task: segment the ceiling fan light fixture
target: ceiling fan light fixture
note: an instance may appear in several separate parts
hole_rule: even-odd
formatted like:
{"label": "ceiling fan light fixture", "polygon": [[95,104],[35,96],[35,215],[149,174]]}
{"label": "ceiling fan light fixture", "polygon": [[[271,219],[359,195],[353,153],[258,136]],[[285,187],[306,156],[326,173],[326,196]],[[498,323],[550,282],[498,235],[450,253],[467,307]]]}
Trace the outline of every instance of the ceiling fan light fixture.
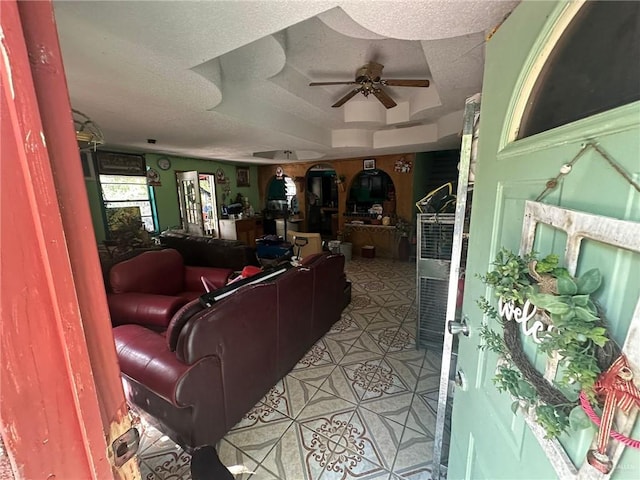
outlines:
{"label": "ceiling fan light fixture", "polygon": [[368,81],[369,77],[368,74],[369,74],[367,66],[363,66],[356,71],[355,82],[359,83],[363,83],[367,81]]}
{"label": "ceiling fan light fixture", "polygon": [[332,105],[333,108],[341,107],[358,93],[362,93],[366,98],[371,93],[388,109],[395,107],[398,104],[380,87],[385,86],[408,87],[429,87],[429,80],[395,79],[382,79],[382,72],[384,65],[372,61],[356,70],[355,81],[335,82],[313,82],[308,85],[313,86],[344,85],[358,85]]}

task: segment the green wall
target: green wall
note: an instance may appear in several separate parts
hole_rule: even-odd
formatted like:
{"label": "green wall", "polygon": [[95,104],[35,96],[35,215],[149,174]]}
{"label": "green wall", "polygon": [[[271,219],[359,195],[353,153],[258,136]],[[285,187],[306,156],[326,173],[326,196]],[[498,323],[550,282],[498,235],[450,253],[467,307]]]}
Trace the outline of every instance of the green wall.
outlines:
{"label": "green wall", "polygon": [[[180,227],[180,216],[175,172],[196,170],[201,173],[208,173],[214,175],[220,167],[225,173],[226,178],[230,179],[230,198],[233,199],[239,193],[248,198],[251,205],[257,210],[259,209],[258,176],[257,166],[244,164],[233,164],[228,162],[196,159],[151,153],[145,154],[147,165],[159,173],[162,185],[158,187],[152,187],[155,195],[160,231],[173,227]],[[97,241],[101,243],[105,238],[105,229],[101,209],[101,201],[96,180],[87,180],[86,185]],[[236,165],[249,167],[250,187],[236,187]],[[159,157],[168,157],[171,161],[171,166],[169,170],[162,170],[156,165]],[[223,185],[217,183],[216,187],[218,207],[222,204]]]}
{"label": "green wall", "polygon": [[85,181],[88,199],[96,238],[99,243],[106,239],[105,228],[101,206],[101,200],[98,187],[98,183],[96,179],[88,179]]}

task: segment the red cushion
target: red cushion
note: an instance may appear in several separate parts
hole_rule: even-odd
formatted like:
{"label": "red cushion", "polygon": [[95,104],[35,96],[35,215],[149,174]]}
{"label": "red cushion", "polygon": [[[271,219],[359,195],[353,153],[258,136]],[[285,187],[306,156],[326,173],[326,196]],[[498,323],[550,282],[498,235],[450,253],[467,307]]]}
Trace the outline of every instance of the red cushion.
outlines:
{"label": "red cushion", "polygon": [[185,304],[191,299],[174,296],[157,295],[136,293],[127,293],[123,294],[108,294],[107,297],[112,323],[115,325],[135,323],[149,326],[157,330],[162,330],[166,328],[174,314]]}
{"label": "red cushion", "polygon": [[111,269],[109,275],[110,283],[113,293],[125,293],[130,292],[166,295],[175,295],[184,290],[184,266],[182,256],[175,249],[165,249],[145,252],[137,256],[114,265]]}

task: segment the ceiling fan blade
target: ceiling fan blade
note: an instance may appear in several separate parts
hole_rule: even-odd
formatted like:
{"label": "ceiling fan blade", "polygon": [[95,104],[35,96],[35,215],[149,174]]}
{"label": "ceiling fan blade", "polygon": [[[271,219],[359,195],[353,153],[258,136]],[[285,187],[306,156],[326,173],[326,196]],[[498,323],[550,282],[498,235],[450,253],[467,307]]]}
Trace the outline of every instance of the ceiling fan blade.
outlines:
{"label": "ceiling fan blade", "polygon": [[315,86],[334,85],[351,85],[356,84],[358,83],[353,81],[350,81],[346,82],[313,82],[308,85],[311,86]]}
{"label": "ceiling fan blade", "polygon": [[346,102],[357,94],[361,89],[360,87],[354,89],[348,93],[337,102],[331,106],[334,108],[336,108],[341,106],[346,103]]}
{"label": "ceiling fan blade", "polygon": [[397,105],[395,101],[383,90],[378,88],[372,88],[372,92],[376,97],[387,109],[395,107]]}
{"label": "ceiling fan blade", "polygon": [[413,87],[428,87],[430,83],[429,80],[412,80],[390,79],[380,80],[380,84],[387,86]]}

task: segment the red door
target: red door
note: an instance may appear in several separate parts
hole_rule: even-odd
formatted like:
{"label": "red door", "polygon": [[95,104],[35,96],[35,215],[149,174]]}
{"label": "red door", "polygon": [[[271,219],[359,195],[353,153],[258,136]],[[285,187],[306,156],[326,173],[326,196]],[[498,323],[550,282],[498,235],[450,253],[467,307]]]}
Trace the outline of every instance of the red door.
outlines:
{"label": "red door", "polygon": [[80,479],[131,478],[138,470],[134,460],[119,469],[113,467],[112,441],[131,426],[122,389],[93,231],[74,131],[51,2],[27,2],[3,1],[0,7],[1,44],[0,111],[1,137],[0,192],[0,302],[2,325],[0,340],[1,376],[0,430],[15,478],[53,478]]}

